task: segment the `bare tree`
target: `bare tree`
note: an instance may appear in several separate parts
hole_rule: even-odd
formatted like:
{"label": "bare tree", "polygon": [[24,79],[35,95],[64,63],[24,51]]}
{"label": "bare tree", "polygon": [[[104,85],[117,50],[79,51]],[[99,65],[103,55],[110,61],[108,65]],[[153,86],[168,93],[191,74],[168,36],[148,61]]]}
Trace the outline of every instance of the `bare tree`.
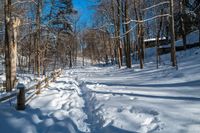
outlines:
{"label": "bare tree", "polygon": [[5,13],[4,19],[5,23],[5,53],[6,77],[6,90],[8,91],[12,91],[13,86],[14,87],[16,80],[16,70],[17,52],[17,28],[20,24],[20,20],[16,17],[12,16],[12,5],[11,0],[5,0],[5,9],[4,13]]}

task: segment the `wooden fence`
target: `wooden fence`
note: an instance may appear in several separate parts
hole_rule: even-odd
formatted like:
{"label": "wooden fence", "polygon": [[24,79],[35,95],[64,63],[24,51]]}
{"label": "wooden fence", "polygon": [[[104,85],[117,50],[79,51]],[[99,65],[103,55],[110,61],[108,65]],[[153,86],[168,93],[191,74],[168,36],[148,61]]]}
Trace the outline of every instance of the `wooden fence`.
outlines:
{"label": "wooden fence", "polygon": [[[17,89],[18,90],[14,92],[10,92],[12,93],[4,97],[0,98],[0,103],[3,103],[7,101],[17,97],[17,109],[22,110],[25,108],[25,104],[27,104],[27,103],[31,98],[37,94],[40,94],[41,93],[41,89],[45,87],[48,87],[49,83],[53,81],[53,83],[56,79],[56,78],[60,76],[62,71],[61,69],[56,69],[58,70],[53,71],[50,75],[37,83],[26,89],[25,90],[25,86],[22,84],[18,84]],[[27,97],[24,95],[28,93]]]}

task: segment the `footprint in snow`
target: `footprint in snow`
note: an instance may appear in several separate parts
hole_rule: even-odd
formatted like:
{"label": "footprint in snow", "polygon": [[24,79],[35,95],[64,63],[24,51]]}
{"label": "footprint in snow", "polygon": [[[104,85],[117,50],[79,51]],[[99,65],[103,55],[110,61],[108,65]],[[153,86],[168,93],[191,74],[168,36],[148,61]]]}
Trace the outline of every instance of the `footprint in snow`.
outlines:
{"label": "footprint in snow", "polygon": [[158,129],[159,129],[159,125],[158,122],[159,122],[156,117],[148,117],[143,121],[145,122],[141,123],[141,124],[140,132],[153,132]]}
{"label": "footprint in snow", "polygon": [[122,106],[118,108],[117,107],[117,112],[120,113],[124,111],[124,107]]}
{"label": "footprint in snow", "polygon": [[131,101],[138,99],[135,97],[131,97],[128,99],[133,100]]}
{"label": "footprint in snow", "polygon": [[105,98],[106,101],[110,100],[110,97],[108,96],[106,97]]}
{"label": "footprint in snow", "polygon": [[159,115],[159,113],[155,110],[142,108],[140,109],[133,106],[131,107],[129,107],[129,111],[130,113],[134,113],[147,114],[155,116]]}

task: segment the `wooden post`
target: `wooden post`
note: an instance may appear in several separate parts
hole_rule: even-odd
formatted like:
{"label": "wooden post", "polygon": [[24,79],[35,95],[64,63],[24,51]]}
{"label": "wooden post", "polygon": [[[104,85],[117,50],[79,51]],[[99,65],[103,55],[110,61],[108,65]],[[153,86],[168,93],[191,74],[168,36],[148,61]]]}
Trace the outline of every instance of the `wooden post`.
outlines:
{"label": "wooden post", "polygon": [[60,77],[62,72],[62,70],[60,68],[58,72],[58,77]]}
{"label": "wooden post", "polygon": [[18,95],[17,96],[17,105],[16,109],[19,110],[25,110],[25,88],[24,84],[20,84],[20,82],[17,86],[17,88],[19,91]]}
{"label": "wooden post", "polygon": [[36,86],[36,90],[37,90],[36,94],[39,95],[41,92],[41,85],[40,80]]}
{"label": "wooden post", "polygon": [[52,76],[53,80],[51,81],[55,82],[56,78],[55,77],[55,73],[56,72],[52,73]]}
{"label": "wooden post", "polygon": [[6,81],[3,81],[3,90],[6,90]]}
{"label": "wooden post", "polygon": [[53,78],[53,82],[55,82],[57,78],[58,72],[58,71],[57,69],[54,73]]}
{"label": "wooden post", "polygon": [[47,76],[45,79],[45,87],[46,89],[49,85],[49,78]]}

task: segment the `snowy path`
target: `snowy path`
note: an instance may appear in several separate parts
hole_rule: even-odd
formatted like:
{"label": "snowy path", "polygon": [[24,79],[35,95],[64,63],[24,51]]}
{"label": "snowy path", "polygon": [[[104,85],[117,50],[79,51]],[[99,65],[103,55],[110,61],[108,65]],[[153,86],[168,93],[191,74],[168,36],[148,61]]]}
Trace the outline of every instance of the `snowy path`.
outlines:
{"label": "snowy path", "polygon": [[[136,80],[137,73],[132,74],[132,69],[123,69],[119,70],[114,68],[86,67],[86,68],[67,70],[55,83],[51,83],[49,87],[43,90],[41,94],[34,98],[29,104],[26,110],[21,112],[17,112],[14,107],[10,107],[9,103],[0,106],[0,129],[6,133],[79,133],[83,132],[100,133],[133,133],[137,132],[142,133],[147,133],[151,132],[160,133],[183,133],[199,133],[200,129],[200,111],[199,82],[195,82],[193,86],[188,85],[188,87],[183,83],[175,83],[180,85],[180,88],[170,83],[171,87],[165,86],[159,86],[166,77],[158,78],[160,80],[159,84],[154,78],[150,80],[153,77],[144,76],[140,75]],[[196,81],[199,77],[197,75],[192,75],[198,78],[192,80]],[[146,75],[148,75],[148,71],[152,73],[150,70],[146,70]],[[150,82],[154,82],[156,84],[150,84]],[[142,81],[146,83],[141,84]],[[177,75],[181,75],[178,72]]]}
{"label": "snowy path", "polygon": [[[70,72],[71,77],[72,75],[78,79],[82,82],[81,87],[81,89],[83,93],[83,97],[85,101],[85,111],[88,117],[88,118],[87,122],[91,125],[90,128],[92,132],[105,133],[128,133],[141,132],[143,133],[153,131],[155,130],[160,126],[158,125],[159,121],[157,117],[159,113],[154,110],[150,110],[147,108],[143,110],[141,109],[134,109],[134,107],[132,106],[123,105],[119,105],[124,102],[124,98],[128,98],[131,102],[134,102],[136,98],[134,97],[126,96],[122,93],[119,93],[119,97],[113,93],[109,94],[103,93],[98,93],[98,91],[93,91],[98,87],[102,87],[103,88],[107,86],[98,83],[94,81],[90,82],[89,82],[87,78],[93,79],[96,76],[105,75],[104,71],[100,70],[96,71],[94,70],[99,68],[95,68],[91,68],[92,70],[85,69],[79,70],[75,70]],[[116,101],[112,101],[112,103],[108,103],[111,105],[106,105],[112,98],[117,98]],[[97,89],[101,90],[101,88]],[[123,97],[120,96],[122,95]]]}
{"label": "snowy path", "polygon": [[184,58],[185,60],[179,66],[179,71],[167,66],[163,66],[155,71],[155,63],[146,63],[144,70],[140,70],[136,64],[133,69],[120,69],[113,67],[101,67],[89,66],[82,68],[78,68],[65,71],[61,77],[55,83],[51,83],[49,87],[43,90],[41,94],[34,98],[29,104],[25,111],[18,112],[8,103],[0,105],[0,129],[5,133],[86,133],[152,133],[199,133],[200,129],[200,59],[195,57]]}
{"label": "snowy path", "polygon": [[78,77],[79,81],[84,82],[84,87],[81,87],[88,93],[85,101],[87,101],[89,96],[94,98],[96,102],[96,107],[99,110],[95,112],[101,120],[101,124],[98,125],[102,127],[100,131],[104,133],[138,132],[143,133],[151,132],[166,133],[199,133],[200,129],[200,73],[200,59],[195,57],[189,57],[179,65],[179,72],[169,67],[162,67],[156,71],[155,68],[156,64],[152,63],[145,64],[148,66],[144,70],[140,70],[136,67],[133,69],[116,69],[112,67],[86,67],[86,68],[70,70],[69,74]]}
{"label": "snowy path", "polygon": [[87,119],[86,121],[89,125],[90,129],[90,133],[91,132],[93,133],[98,131],[102,128],[103,120],[102,116],[99,114],[98,113],[99,109],[100,111],[101,106],[97,101],[95,96],[94,93],[93,93],[87,88],[85,83],[83,82],[80,87],[81,87],[81,89],[83,93],[83,95],[82,96],[85,102],[84,111],[87,115]]}

